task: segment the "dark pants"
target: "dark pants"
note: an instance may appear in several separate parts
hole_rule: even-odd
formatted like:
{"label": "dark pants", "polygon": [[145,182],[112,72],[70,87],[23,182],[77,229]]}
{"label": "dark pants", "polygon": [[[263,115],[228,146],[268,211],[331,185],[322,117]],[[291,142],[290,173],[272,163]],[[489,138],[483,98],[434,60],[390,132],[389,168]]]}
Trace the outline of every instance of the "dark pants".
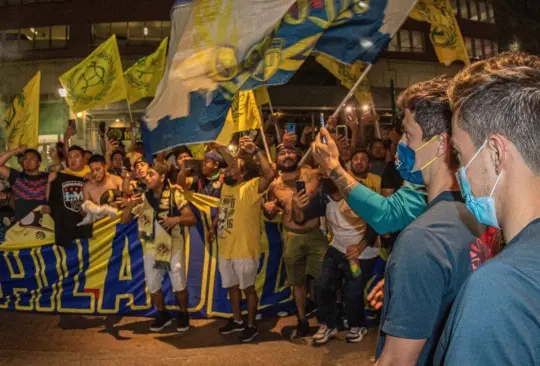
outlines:
{"label": "dark pants", "polygon": [[362,272],[361,276],[354,278],[351,272],[349,263],[344,254],[333,247],[329,247],[324,259],[321,274],[316,281],[317,302],[318,316],[319,323],[324,323],[330,328],[336,328],[337,308],[337,298],[336,291],[342,287],[342,293],[344,305],[344,314],[350,327],[359,327],[365,325],[364,300],[364,289],[367,283],[372,276],[373,268],[376,258],[367,260],[360,260],[360,264]]}

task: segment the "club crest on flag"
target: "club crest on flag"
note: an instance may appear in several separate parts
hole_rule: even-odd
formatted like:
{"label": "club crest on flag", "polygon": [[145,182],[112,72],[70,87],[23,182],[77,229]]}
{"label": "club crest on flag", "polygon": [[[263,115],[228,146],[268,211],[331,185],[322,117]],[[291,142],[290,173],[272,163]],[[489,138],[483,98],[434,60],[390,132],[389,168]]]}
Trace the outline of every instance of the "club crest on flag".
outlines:
{"label": "club crest on flag", "polygon": [[69,181],[62,184],[62,190],[64,197],[64,206],[69,210],[77,213],[80,212],[81,207],[80,207],[83,201],[83,182]]}

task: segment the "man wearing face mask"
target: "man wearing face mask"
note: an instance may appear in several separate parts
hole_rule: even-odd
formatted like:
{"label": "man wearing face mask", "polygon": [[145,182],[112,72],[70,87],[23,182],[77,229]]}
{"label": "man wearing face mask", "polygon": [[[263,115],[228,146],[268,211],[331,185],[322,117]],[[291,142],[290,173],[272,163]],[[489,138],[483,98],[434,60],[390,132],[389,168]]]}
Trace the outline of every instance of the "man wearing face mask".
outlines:
{"label": "man wearing face mask", "polygon": [[482,266],[468,278],[454,304],[436,353],[436,363],[450,365],[540,365],[540,219],[540,154],[538,148],[540,137],[540,57],[521,53],[506,53],[470,66],[455,77],[449,96],[454,111],[453,126],[453,143],[460,156],[462,166],[458,172],[458,178],[469,210],[484,224],[501,228],[507,245],[497,257]]}
{"label": "man wearing face mask", "polygon": [[[244,332],[240,338],[241,342],[249,342],[257,336],[258,332],[255,322],[258,305],[258,297],[255,288],[255,282],[261,254],[260,238],[261,202],[263,196],[273,180],[275,173],[268,161],[264,152],[256,146],[250,137],[240,137],[240,158],[233,158],[224,147],[219,147],[218,151],[225,160],[227,164],[224,174],[224,181],[225,185],[222,190],[219,211],[210,230],[208,241],[212,242],[216,228],[219,251],[218,265],[222,280],[222,286],[228,290],[233,312],[233,318],[223,327],[219,330],[221,334],[230,334],[236,332]],[[259,164],[261,176],[256,178],[250,177],[248,165],[251,158]],[[242,290],[247,300],[248,320],[247,327],[244,323],[241,312]]]}
{"label": "man wearing face mask", "polygon": [[[412,85],[400,96],[398,104],[405,113],[401,146],[398,152],[400,170],[405,178],[426,186],[428,193],[428,205],[425,213],[404,229],[398,238],[386,268],[384,295],[385,301],[381,314],[381,326],[377,350],[378,365],[409,364],[432,365],[434,352],[450,308],[461,286],[473,269],[489,256],[488,249],[479,238],[485,229],[468,211],[462,202],[455,177],[456,162],[451,150],[449,133],[452,115],[446,93],[450,80],[444,77]],[[320,137],[313,147],[316,158],[338,185],[352,186],[349,177],[342,170],[330,143],[327,147],[320,142]]]}

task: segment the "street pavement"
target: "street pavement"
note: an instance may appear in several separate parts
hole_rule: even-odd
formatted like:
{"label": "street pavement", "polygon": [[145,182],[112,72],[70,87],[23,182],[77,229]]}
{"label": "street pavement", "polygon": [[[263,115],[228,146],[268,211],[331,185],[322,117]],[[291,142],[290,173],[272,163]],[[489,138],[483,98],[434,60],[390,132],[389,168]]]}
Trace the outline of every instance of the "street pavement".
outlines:
{"label": "street pavement", "polygon": [[[193,328],[183,335],[177,333],[175,323],[160,333],[152,333],[148,330],[151,319],[145,318],[112,316],[98,317],[71,315],[51,315],[0,311],[0,365],[118,365],[122,366],[139,365],[206,365],[217,366],[236,365],[340,365],[371,366],[376,344],[376,329],[371,329],[361,343],[347,344],[344,339],[347,332],[340,332],[337,338],[323,346],[313,347],[303,339],[291,340],[284,334],[289,334],[296,322],[295,317],[262,319],[259,323],[259,336],[249,344],[238,342],[238,333],[224,336],[218,333],[218,328],[225,324],[225,320],[192,320]],[[317,326],[313,318],[310,325]]]}

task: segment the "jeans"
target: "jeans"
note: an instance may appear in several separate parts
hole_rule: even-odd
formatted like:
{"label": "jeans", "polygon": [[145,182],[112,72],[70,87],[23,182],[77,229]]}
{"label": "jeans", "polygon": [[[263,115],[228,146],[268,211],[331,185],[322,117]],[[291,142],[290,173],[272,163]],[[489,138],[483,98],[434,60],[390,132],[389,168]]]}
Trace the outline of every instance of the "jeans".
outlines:
{"label": "jeans", "polygon": [[376,258],[365,260],[360,260],[360,264],[362,272],[361,276],[354,278],[351,272],[349,263],[344,254],[333,247],[329,247],[324,258],[321,274],[316,281],[316,297],[319,323],[325,324],[330,328],[336,328],[337,310],[337,296],[336,291],[342,287],[342,293],[344,305],[344,313],[350,327],[359,327],[365,325],[364,300],[364,288],[371,277],[374,263]]}

